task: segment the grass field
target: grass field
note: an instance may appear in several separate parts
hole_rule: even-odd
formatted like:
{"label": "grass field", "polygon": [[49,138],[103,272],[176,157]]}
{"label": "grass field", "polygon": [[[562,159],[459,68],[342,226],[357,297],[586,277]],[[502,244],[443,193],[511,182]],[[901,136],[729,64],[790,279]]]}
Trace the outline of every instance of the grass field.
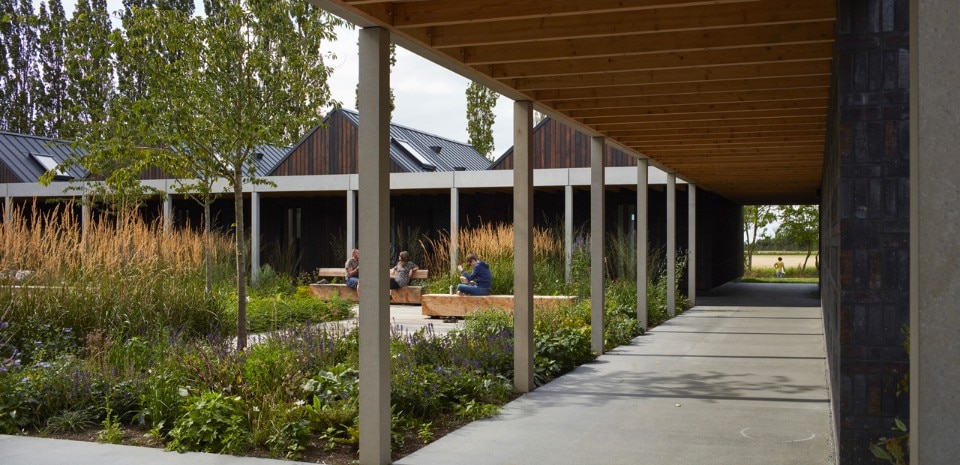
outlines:
{"label": "grass field", "polygon": [[[772,268],[778,257],[782,257],[787,268],[798,268],[802,266],[805,258],[807,254],[754,254],[752,260],[752,266],[755,268]],[[814,257],[812,254],[807,264],[808,268],[814,266]]]}

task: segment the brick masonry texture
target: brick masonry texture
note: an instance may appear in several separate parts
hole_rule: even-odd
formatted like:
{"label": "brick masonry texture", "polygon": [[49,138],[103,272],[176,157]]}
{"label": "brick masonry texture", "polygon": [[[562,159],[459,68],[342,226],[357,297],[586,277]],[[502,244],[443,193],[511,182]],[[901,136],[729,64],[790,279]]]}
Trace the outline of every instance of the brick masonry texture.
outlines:
{"label": "brick masonry texture", "polygon": [[840,464],[878,463],[867,448],[880,437],[889,435],[894,418],[908,419],[908,396],[897,396],[897,382],[909,371],[901,327],[909,322],[909,6],[907,0],[838,0],[833,99],[825,164],[822,200],[823,299],[827,345],[836,421]]}

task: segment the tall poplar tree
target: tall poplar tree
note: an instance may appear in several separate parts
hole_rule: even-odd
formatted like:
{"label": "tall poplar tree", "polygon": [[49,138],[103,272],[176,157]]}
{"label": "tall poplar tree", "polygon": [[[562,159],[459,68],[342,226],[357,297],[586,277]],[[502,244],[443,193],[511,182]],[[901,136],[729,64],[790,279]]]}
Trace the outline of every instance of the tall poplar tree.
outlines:
{"label": "tall poplar tree", "polygon": [[66,53],[66,17],[61,0],[48,0],[48,3],[40,3],[38,22],[39,36],[39,60],[42,79],[37,87],[36,112],[36,121],[40,133],[47,137],[56,138],[60,137],[69,106],[67,94],[67,79],[64,60]]}
{"label": "tall poplar tree", "polygon": [[489,159],[494,148],[493,127],[495,116],[493,110],[500,95],[479,83],[471,82],[466,91],[467,103],[466,115],[467,119],[468,144],[472,146],[480,153]]}
{"label": "tall poplar tree", "polygon": [[111,54],[110,36],[112,27],[106,5],[106,0],[78,0],[72,18],[67,24],[65,68],[69,83],[67,93],[69,101],[70,124],[66,125],[61,135],[67,138],[73,138],[85,132],[93,124],[106,120],[109,103],[114,94],[114,71]]}
{"label": "tall poplar tree", "polygon": [[16,3],[12,1],[4,3],[0,8],[0,21],[4,22],[3,40],[9,64],[4,83],[4,105],[7,106],[3,129],[8,131],[29,134],[34,133],[36,87],[40,78],[37,66],[37,33],[35,25],[36,21],[31,0],[21,0]]}

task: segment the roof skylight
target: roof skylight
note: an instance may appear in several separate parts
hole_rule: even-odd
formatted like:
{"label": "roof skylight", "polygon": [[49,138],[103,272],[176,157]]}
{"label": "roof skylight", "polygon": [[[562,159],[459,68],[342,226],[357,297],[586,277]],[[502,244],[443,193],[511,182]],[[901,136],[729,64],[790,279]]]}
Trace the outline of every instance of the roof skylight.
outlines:
{"label": "roof skylight", "polygon": [[55,175],[55,179],[61,180],[66,179],[72,179],[73,177],[70,173],[59,167],[59,163],[52,156],[30,153],[31,157],[46,171],[54,171]]}
{"label": "roof skylight", "polygon": [[410,142],[404,139],[394,138],[395,143],[396,142],[405,150],[419,162],[423,167],[431,170],[436,169],[435,165],[415,148]]}

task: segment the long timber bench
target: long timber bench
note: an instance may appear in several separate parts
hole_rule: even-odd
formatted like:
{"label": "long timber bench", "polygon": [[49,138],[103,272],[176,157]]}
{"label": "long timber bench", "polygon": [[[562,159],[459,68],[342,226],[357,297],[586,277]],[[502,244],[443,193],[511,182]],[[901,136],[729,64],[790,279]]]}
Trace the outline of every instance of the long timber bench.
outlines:
{"label": "long timber bench", "polygon": [[[481,309],[502,309],[512,312],[514,307],[514,295],[465,296],[442,294],[427,294],[422,296],[421,302],[423,315],[438,318],[465,317]],[[577,297],[574,296],[534,296],[534,308],[553,308],[566,305],[572,305]]]}
{"label": "long timber bench", "polygon": [[[348,287],[342,283],[315,283],[310,285],[310,289],[313,294],[319,298],[324,299],[330,299],[336,296],[343,299],[358,302],[358,295],[357,290]],[[394,298],[391,302],[395,304],[421,305],[422,286],[407,286],[393,291]],[[317,275],[322,278],[337,278],[344,279],[345,270],[342,268],[317,268]],[[426,279],[429,274],[429,270],[419,269],[411,277],[411,279]]]}

